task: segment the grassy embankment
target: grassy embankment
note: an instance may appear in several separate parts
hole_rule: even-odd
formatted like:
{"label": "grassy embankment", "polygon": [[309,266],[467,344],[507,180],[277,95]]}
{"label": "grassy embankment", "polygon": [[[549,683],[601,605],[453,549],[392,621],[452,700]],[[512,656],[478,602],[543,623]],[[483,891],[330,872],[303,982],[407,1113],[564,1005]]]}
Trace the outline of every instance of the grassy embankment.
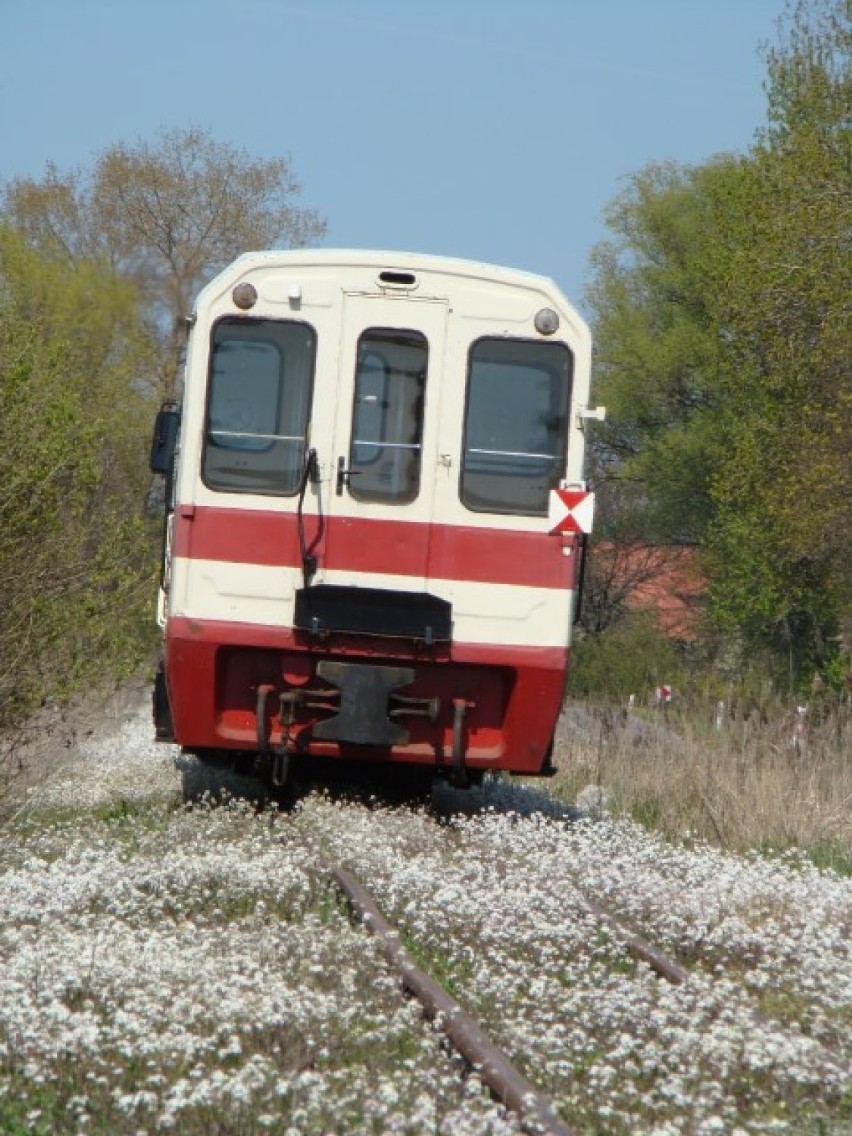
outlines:
{"label": "grassy embankment", "polygon": [[800,849],[818,865],[852,874],[852,712],[841,704],[822,714],[818,722],[781,712],[716,721],[714,713],[699,714],[670,707],[639,716],[610,709],[572,715],[570,707],[559,739],[558,758],[559,773],[552,790],[570,801],[587,785],[601,786],[613,813],[626,815],[672,839],[697,838],[733,851]]}

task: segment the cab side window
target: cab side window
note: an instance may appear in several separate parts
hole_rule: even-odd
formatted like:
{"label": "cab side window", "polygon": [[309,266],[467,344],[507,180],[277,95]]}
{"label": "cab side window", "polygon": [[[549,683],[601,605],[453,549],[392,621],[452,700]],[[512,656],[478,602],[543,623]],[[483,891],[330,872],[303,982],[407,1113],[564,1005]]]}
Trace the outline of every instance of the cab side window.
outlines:
{"label": "cab side window", "polygon": [[313,381],[316,335],[308,325],[289,321],[224,318],[214,326],[212,336],[202,474],[204,482],[212,489],[273,495],[292,495],[297,492],[304,460]]}
{"label": "cab side window", "polygon": [[470,510],[505,514],[546,515],[550,490],[557,487],[564,472],[573,356],[563,343],[488,338],[477,341],[470,351],[460,493],[462,501]]}

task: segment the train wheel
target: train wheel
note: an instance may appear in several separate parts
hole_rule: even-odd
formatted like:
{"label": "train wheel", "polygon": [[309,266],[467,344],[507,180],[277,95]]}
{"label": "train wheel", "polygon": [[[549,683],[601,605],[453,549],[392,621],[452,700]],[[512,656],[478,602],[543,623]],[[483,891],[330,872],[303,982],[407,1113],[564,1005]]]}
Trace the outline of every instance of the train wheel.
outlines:
{"label": "train wheel", "polygon": [[270,786],[252,770],[251,765],[244,769],[239,768],[232,756],[217,753],[189,754],[185,752],[175,761],[182,777],[182,791],[184,803],[191,804],[207,801],[220,803],[229,799],[247,800],[259,807],[266,805],[272,796]]}
{"label": "train wheel", "polygon": [[382,783],[383,790],[391,800],[396,799],[402,803],[418,803],[430,800],[435,778],[433,767],[398,765],[392,767],[391,771],[385,774]]}

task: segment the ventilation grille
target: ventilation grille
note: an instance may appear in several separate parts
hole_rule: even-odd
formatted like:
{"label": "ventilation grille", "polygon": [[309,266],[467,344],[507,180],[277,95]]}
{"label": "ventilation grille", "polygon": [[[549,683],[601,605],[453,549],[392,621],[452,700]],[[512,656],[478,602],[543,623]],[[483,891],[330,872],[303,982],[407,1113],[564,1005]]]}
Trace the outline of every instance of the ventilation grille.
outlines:
{"label": "ventilation grille", "polygon": [[411,272],[396,270],[382,270],[379,274],[379,281],[380,287],[397,289],[402,290],[411,290],[417,287],[418,282],[415,274]]}

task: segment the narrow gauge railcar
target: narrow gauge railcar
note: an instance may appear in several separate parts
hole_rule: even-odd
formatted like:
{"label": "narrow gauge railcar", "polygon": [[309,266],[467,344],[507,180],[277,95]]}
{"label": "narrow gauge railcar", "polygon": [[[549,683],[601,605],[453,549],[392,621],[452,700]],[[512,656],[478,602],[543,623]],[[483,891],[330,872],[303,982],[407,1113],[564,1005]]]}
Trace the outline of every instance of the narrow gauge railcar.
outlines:
{"label": "narrow gauge railcar", "polygon": [[265,770],[277,785],[286,782],[292,759],[351,758],[385,763],[388,774],[412,764],[467,785],[489,770],[547,775],[566,673],[572,620],[592,502],[582,480],[583,431],[589,385],[590,337],[585,323],[550,281],[527,273],[449,258],[372,252],[302,251],[246,253],[202,290],[191,318],[182,404],[159,412],[151,463],[167,475],[167,517],[159,608],[164,650],[154,692],[156,734],[209,762],[230,754],[235,768]]}

